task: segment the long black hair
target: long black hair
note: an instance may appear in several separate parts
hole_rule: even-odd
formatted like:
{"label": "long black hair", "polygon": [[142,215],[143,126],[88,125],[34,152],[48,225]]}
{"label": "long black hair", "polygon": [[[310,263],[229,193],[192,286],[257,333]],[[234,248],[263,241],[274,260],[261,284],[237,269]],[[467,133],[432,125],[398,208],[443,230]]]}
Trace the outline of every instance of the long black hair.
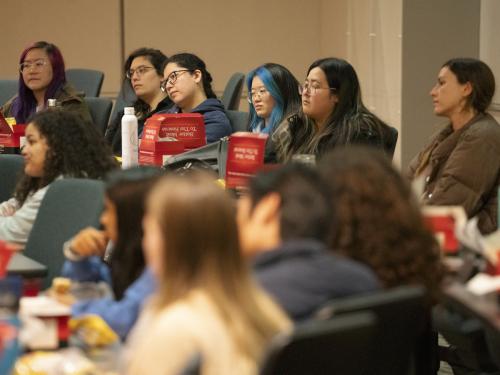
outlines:
{"label": "long black hair", "polygon": [[86,122],[77,114],[70,111],[48,109],[34,114],[27,122],[35,127],[46,141],[48,146],[42,177],[34,177],[23,174],[17,185],[14,195],[18,202],[22,205],[30,194],[51,183],[59,176],[78,178],[84,178],[101,179],[111,170],[118,166],[109,147],[94,125]]}
{"label": "long black hair", "polygon": [[352,143],[377,143],[382,148],[386,148],[386,143],[390,137],[388,126],[374,114],[369,111],[362,102],[361,89],[357,75],[352,65],[345,60],[331,57],[317,60],[309,67],[307,73],[318,66],[325,74],[329,88],[333,89],[331,95],[336,95],[338,100],[321,131],[316,131],[313,120],[301,113],[290,121],[290,129],[292,136],[290,148],[291,153],[312,153],[321,155],[337,145],[344,145]]}
{"label": "long black hair", "polygon": [[144,202],[147,194],[162,171],[158,168],[150,167],[136,167],[130,169],[120,170],[110,173],[106,180],[106,196],[116,207],[118,232],[117,241],[113,248],[109,262],[113,292],[117,300],[122,299],[126,290],[133,282],[139,278],[145,267],[145,261],[142,249],[142,239],[143,235],[142,222],[145,210]]}
{"label": "long black hair", "polygon": [[480,113],[484,113],[490,105],[495,92],[495,79],[493,74],[488,65],[481,61],[473,58],[453,58],[446,62],[442,67],[448,67],[451,72],[456,76],[459,83],[463,85],[469,81],[472,86],[472,92],[468,98],[468,104],[475,110]]}
{"label": "long black hair", "polygon": [[180,53],[172,56],[165,61],[165,66],[169,63],[174,63],[185,69],[191,70],[191,73],[196,70],[200,71],[202,75],[202,81],[203,89],[207,98],[217,98],[212,88],[211,84],[213,80],[211,74],[207,70],[205,62],[195,55],[190,53]]}

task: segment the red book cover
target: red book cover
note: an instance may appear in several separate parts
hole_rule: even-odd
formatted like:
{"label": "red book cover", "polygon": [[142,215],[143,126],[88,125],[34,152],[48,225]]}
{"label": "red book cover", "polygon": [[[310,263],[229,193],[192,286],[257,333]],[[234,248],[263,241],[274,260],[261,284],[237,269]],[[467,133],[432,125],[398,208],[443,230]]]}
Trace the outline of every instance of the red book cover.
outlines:
{"label": "red book cover", "polygon": [[462,207],[456,206],[425,206],[423,210],[424,221],[428,228],[435,234],[442,249],[445,253],[452,254],[457,253],[460,246],[460,244],[455,234],[456,227],[465,225],[466,219],[465,213]]}
{"label": "red book cover", "polygon": [[11,128],[2,114],[0,112],[0,145],[4,147],[20,148],[20,138],[25,135],[25,130],[26,126],[22,124],[13,125]]}
{"label": "red book cover", "polygon": [[156,165],[160,166],[164,164],[165,159],[172,155],[175,155],[184,152],[184,144],[180,141],[174,138],[161,138],[160,133],[162,126],[161,121],[156,121],[153,117],[148,120],[144,127],[141,141],[139,147],[139,164],[144,165]]}
{"label": "red book cover", "polygon": [[228,151],[226,169],[226,187],[230,188],[245,187],[248,181],[264,164],[264,157],[265,147],[268,136],[268,134],[244,132],[238,132],[231,135],[229,139]]}
{"label": "red book cover", "polygon": [[206,136],[204,120],[202,115],[198,113],[182,113],[178,114],[157,114],[148,119],[148,122],[160,123],[159,138],[171,138],[183,142],[185,149],[193,149],[206,145]]}

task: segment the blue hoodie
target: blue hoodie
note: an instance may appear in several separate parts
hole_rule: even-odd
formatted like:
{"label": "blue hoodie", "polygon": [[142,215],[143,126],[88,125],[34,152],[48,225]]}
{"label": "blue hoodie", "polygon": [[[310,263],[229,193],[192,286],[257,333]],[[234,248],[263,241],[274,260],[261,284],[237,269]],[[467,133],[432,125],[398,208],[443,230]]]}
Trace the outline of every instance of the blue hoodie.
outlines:
{"label": "blue hoodie", "polygon": [[[213,98],[207,99],[191,111],[191,113],[199,113],[203,115],[204,119],[206,133],[207,143],[212,143],[217,141],[226,136],[230,135],[232,132],[232,128],[229,120],[225,112],[224,106],[220,100]],[[167,111],[162,111],[159,113],[182,113],[182,110],[178,106],[174,106]]]}
{"label": "blue hoodie", "polygon": [[263,252],[254,258],[253,269],[255,277],[263,289],[270,294],[295,322],[301,322],[312,318],[317,310],[332,299],[358,294],[371,292],[380,289],[380,284],[374,273],[366,266],[354,260],[346,258],[331,251],[323,244],[313,239],[298,239],[286,241],[277,248],[272,250]]}

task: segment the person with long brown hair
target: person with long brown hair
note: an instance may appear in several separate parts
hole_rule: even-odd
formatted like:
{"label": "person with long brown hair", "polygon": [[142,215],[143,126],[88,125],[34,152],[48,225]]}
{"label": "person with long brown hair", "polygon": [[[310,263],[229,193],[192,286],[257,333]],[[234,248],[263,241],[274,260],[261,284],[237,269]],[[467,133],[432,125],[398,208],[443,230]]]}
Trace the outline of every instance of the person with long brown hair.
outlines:
{"label": "person with long brown hair", "polygon": [[408,177],[412,180],[419,177],[425,181],[424,193],[421,198],[422,202],[429,205],[459,205],[463,207],[468,217],[478,216],[478,228],[483,233],[490,233],[497,229],[498,188],[500,183],[500,127],[497,121],[487,112],[495,92],[495,78],[490,68],[482,61],[471,58],[454,58],[443,64],[437,78],[437,82],[430,92],[436,115],[447,118],[448,122],[432,139],[428,145],[413,159],[408,169]]}
{"label": "person with long brown hair", "polygon": [[331,247],[365,264],[372,268],[385,288],[389,288],[407,284],[420,284],[425,286],[430,296],[434,300],[438,294],[444,271],[441,261],[439,247],[432,233],[425,227],[418,203],[412,193],[410,186],[393,167],[389,159],[379,151],[359,146],[338,149],[326,156],[320,164],[320,170],[330,185],[334,215],[332,227]]}
{"label": "person with long brown hair", "polygon": [[141,316],[130,337],[127,367],[127,374],[179,374],[193,355],[200,354],[203,374],[256,374],[266,345],[274,335],[290,326],[290,322],[279,308],[252,280],[240,250],[236,223],[234,201],[212,180],[199,172],[184,176],[170,175],[160,181],[149,196],[144,224],[145,233],[144,246],[147,263],[158,281],[158,290]]}

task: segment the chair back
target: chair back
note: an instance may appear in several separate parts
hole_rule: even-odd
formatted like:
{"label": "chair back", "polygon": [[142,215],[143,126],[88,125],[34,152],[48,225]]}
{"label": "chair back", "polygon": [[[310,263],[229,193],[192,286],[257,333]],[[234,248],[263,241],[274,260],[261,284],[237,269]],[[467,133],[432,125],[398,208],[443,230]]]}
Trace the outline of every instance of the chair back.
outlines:
{"label": "chair back", "polygon": [[390,131],[390,138],[386,144],[386,150],[387,154],[391,157],[392,160],[394,154],[398,138],[398,132],[397,128],[390,126],[389,125]]}
{"label": "chair back", "polygon": [[0,106],[4,105],[7,101],[17,94],[18,90],[18,81],[16,80],[0,80]]}
{"label": "chair back", "polygon": [[48,276],[45,280],[44,287],[49,286],[53,278],[59,275],[64,261],[63,244],[74,236],[82,229],[89,226],[98,227],[100,214],[103,208],[104,185],[102,181],[86,179],[61,179],[53,182],[44,196],[24,251],[25,255],[47,266],[48,270]]}
{"label": "chair back", "polygon": [[0,203],[10,199],[13,195],[15,187],[23,169],[24,163],[23,157],[21,155],[7,154],[0,154]]}
{"label": "chair back", "polygon": [[137,99],[137,97],[131,86],[125,82],[124,82],[121,87],[120,91],[116,99],[115,104],[112,111],[110,120],[113,124],[118,113],[128,106],[133,106],[133,104]]}
{"label": "chair back", "polygon": [[67,69],[66,72],[66,77],[67,81],[71,83],[78,91],[83,91],[86,97],[98,97],[100,94],[102,85],[104,78],[104,73],[100,71],[87,69]]}
{"label": "chair back", "polygon": [[365,312],[361,313],[348,314],[325,321],[315,321],[297,326],[291,334],[280,334],[272,341],[261,369],[260,375],[273,375],[284,374],[288,375],[331,374],[354,375],[370,374],[371,351],[375,343],[376,325],[376,316],[372,313]]}
{"label": "chair back", "polygon": [[237,111],[239,108],[240,100],[242,92],[245,75],[242,73],[237,72],[232,75],[227,83],[222,95],[221,100],[226,110],[232,110]]}
{"label": "chair back", "polygon": [[248,127],[248,123],[249,115],[247,112],[244,112],[232,110],[226,110],[226,114],[230,122],[232,128],[232,132],[245,131],[249,131]]}
{"label": "chair back", "polygon": [[469,373],[492,374],[498,374],[500,369],[500,305],[497,300],[475,295],[466,289],[465,285],[455,282],[443,288],[442,299],[440,304],[434,308],[433,316],[436,327],[450,345],[445,347],[440,347],[441,359],[449,363],[452,369],[456,369],[457,373],[466,369]]}
{"label": "chair back", "polygon": [[104,135],[108,125],[113,104],[111,100],[107,98],[85,97],[84,99],[89,109],[92,118],[94,123],[98,129],[101,134]]}
{"label": "chair back", "polygon": [[370,375],[401,374],[412,373],[418,344],[422,336],[426,336],[430,316],[430,312],[425,300],[425,288],[416,286],[405,286],[369,294],[350,297],[333,301],[319,311],[318,316],[323,319],[339,316],[348,313],[370,311],[376,315],[378,323],[376,345],[372,348],[373,360],[370,366]]}

